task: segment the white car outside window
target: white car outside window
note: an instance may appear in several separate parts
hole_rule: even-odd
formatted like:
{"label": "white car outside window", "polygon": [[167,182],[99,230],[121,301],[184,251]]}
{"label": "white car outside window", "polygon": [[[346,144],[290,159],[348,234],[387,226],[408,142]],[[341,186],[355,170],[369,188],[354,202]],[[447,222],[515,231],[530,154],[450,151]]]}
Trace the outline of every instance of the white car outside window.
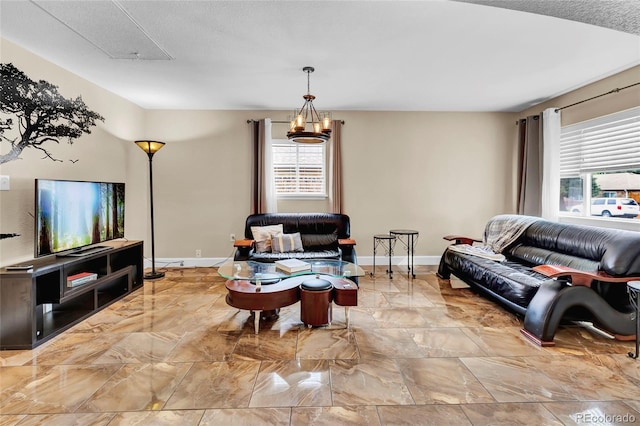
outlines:
{"label": "white car outside window", "polygon": [[608,217],[617,217],[636,218],[640,213],[640,207],[634,199],[628,198],[592,198],[591,215],[594,215]]}

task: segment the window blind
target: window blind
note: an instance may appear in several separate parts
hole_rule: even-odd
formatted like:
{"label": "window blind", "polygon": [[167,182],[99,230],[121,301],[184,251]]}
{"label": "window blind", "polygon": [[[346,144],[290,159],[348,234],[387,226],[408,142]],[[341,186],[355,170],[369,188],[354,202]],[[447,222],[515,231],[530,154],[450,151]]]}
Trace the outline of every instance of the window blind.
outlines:
{"label": "window blind", "polygon": [[640,106],[631,109],[568,126],[562,127],[560,141],[560,171],[561,177],[575,177],[583,173],[589,173],[605,171],[622,171],[632,169],[640,169]]}
{"label": "window blind", "polygon": [[274,142],[272,146],[275,187],[277,194],[295,195],[325,195],[325,157],[324,144],[312,145],[304,145],[287,142]]}

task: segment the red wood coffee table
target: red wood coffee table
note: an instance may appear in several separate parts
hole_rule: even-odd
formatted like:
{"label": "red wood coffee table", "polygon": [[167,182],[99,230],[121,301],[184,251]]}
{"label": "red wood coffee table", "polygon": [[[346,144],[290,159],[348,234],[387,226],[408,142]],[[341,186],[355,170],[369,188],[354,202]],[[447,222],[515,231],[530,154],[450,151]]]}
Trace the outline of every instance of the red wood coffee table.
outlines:
{"label": "red wood coffee table", "polygon": [[[335,277],[330,274],[337,274],[327,269],[328,262],[334,266],[340,264],[340,271],[348,270],[347,275],[360,275],[365,273],[359,266],[338,261],[314,261],[318,264],[317,270],[323,272],[309,271],[305,274],[289,277],[281,273],[276,283],[273,277],[279,274],[275,270],[262,273],[259,287],[257,284],[258,280],[255,273],[247,274],[247,262],[230,262],[220,267],[219,273],[228,279],[225,285],[228,292],[226,299],[227,304],[236,308],[252,311],[254,315],[254,325],[255,333],[259,333],[259,322],[262,311],[273,311],[300,301],[300,284],[316,273],[333,284],[332,301],[337,305],[345,307],[346,326],[349,327],[349,306],[357,306],[357,285],[352,281],[341,276]],[[268,265],[259,265],[260,270],[269,267]],[[241,278],[251,274],[252,278]]]}

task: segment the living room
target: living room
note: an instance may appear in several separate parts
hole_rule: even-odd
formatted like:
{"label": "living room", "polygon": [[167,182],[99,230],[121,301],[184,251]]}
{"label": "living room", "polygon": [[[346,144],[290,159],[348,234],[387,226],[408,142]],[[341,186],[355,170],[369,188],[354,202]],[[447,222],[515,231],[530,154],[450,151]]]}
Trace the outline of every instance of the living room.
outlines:
{"label": "living room", "polygon": [[[58,161],[43,157],[42,150],[25,149],[18,160],[0,164],[0,175],[10,177],[10,191],[0,191],[0,232],[20,235],[0,241],[0,267],[27,261],[34,256],[34,182],[35,178],[122,182],[126,183],[126,239],[145,241],[145,257],[150,258],[149,189],[149,160],[132,141],[142,139],[161,140],[167,145],[153,157],[156,261],[163,270],[171,271],[181,264],[211,268],[232,255],[231,233],[241,239],[246,217],[251,213],[252,135],[248,120],[267,118],[286,122],[288,110],[265,108],[221,109],[145,108],[89,81],[3,36],[0,40],[2,64],[11,63],[34,80],[45,80],[59,87],[60,92],[69,99],[81,96],[89,108],[105,118],[71,145],[62,141],[47,148]],[[345,121],[342,128],[343,212],[351,217],[351,236],[356,240],[361,266],[371,265],[373,249],[372,236],[399,227],[419,230],[420,235],[415,257],[417,266],[435,266],[448,243],[441,236],[452,233],[480,237],[488,219],[498,214],[517,212],[517,121],[547,108],[562,107],[637,83],[640,72],[639,48],[634,63],[617,70],[609,69],[603,78],[561,88],[556,97],[539,99],[534,90],[530,106],[514,111],[495,111],[483,108],[472,111],[439,110],[409,111],[402,110],[332,109],[333,118]],[[639,106],[640,85],[562,111],[562,126],[568,125]],[[304,90],[305,76],[300,69],[309,64],[317,67],[310,84],[323,73],[332,74],[329,63],[321,68],[320,62],[309,61],[291,72],[288,84],[296,96],[285,102],[297,105]],[[328,211],[327,200],[281,201],[278,211]],[[275,123],[272,138],[284,140],[288,125]],[[316,103],[319,109],[327,96],[318,88]],[[407,267],[404,256],[396,256],[394,267]],[[154,62],[140,62],[153,74]],[[494,87],[496,94],[510,90],[506,81],[505,88]],[[358,71],[366,77],[367,69]]]}
{"label": "living room", "polygon": [[[195,261],[195,249],[201,249],[203,258],[225,259],[230,251],[229,234],[241,235],[251,199],[251,129],[246,120],[268,117],[286,120],[286,113],[281,111],[169,111],[145,110],[86,81],[3,39],[2,44],[2,62],[11,62],[33,79],[46,79],[58,85],[62,93],[72,97],[80,95],[89,106],[106,118],[72,145],[62,144],[55,146],[57,157],[80,161],[59,163],[44,158],[38,150],[24,150],[20,160],[2,164],[2,174],[11,176],[11,191],[2,192],[2,232],[21,235],[2,242],[2,264],[7,265],[29,259],[33,254],[33,195],[35,178],[127,182],[126,236],[130,239],[148,239],[148,159],[132,141],[142,138],[161,140],[168,144],[154,159],[154,176],[156,256],[162,259]],[[435,264],[446,244],[440,236],[450,232],[479,236],[487,219],[496,214],[516,211],[516,120],[551,106],[567,105],[635,82],[640,68],[636,66],[519,113],[487,112],[408,112],[342,111],[333,113],[343,121],[344,207],[354,222],[353,233],[362,254],[372,254],[371,236],[398,226],[420,230],[420,244],[416,255],[422,264]],[[637,106],[638,87],[563,112],[563,123],[569,124]],[[304,201],[289,206],[290,211],[314,211],[323,209],[322,203]],[[284,138],[287,127],[273,124],[274,138]],[[433,205],[453,207],[433,209]]]}

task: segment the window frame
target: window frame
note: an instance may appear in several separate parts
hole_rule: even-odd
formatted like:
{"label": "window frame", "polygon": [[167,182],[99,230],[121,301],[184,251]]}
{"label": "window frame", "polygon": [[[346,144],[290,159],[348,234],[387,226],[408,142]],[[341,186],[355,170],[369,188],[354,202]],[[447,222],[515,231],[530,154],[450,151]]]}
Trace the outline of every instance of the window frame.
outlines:
{"label": "window frame", "polygon": [[[308,145],[296,143],[286,139],[272,139],[271,148],[271,166],[273,174],[273,178],[274,194],[278,199],[315,200],[328,198],[328,163],[326,143]],[[306,147],[314,147],[321,150],[322,163],[321,167],[322,181],[322,190],[318,192],[300,192],[300,171],[301,167],[300,158],[300,151]],[[290,192],[282,193],[278,192],[278,187],[276,182],[277,176],[277,157],[276,148],[285,146],[288,147],[295,147],[296,163],[290,163],[295,169],[296,175],[296,186],[297,192]],[[287,164],[283,162],[282,165]]]}
{"label": "window frame", "polygon": [[[640,167],[635,164],[630,165],[628,159],[617,165],[610,160],[615,158],[616,149],[623,151],[631,147],[637,150],[640,145],[640,137],[637,130],[640,129],[640,107],[632,108],[578,123],[562,127],[560,139],[561,148],[560,169],[560,179],[573,178],[582,178],[582,207],[580,212],[571,212],[571,207],[564,211],[558,205],[558,211],[560,219],[567,222],[589,223],[599,226],[627,229],[640,230],[640,219],[632,219],[611,217],[591,216],[591,210],[592,198],[602,198],[607,199],[608,190],[600,191],[601,195],[592,196],[592,185],[595,175],[602,173],[626,172],[636,170]],[[635,133],[617,145],[610,145],[609,139],[607,151],[611,158],[603,157],[601,170],[591,167],[581,168],[580,163],[589,159],[582,160],[581,155],[593,155],[593,147],[586,141],[586,149],[579,146],[582,142],[575,137],[577,131],[585,131],[585,139],[590,139],[594,133],[600,132],[602,127],[614,126],[620,121],[634,122],[630,125],[635,126]],[[606,135],[605,137],[617,138],[620,132],[611,131],[613,136]],[[574,151],[573,157],[566,154],[567,151]],[[570,173],[566,173],[566,164],[569,164]],[[568,140],[572,140],[570,145],[566,149]],[[578,197],[573,201],[580,201]]]}

